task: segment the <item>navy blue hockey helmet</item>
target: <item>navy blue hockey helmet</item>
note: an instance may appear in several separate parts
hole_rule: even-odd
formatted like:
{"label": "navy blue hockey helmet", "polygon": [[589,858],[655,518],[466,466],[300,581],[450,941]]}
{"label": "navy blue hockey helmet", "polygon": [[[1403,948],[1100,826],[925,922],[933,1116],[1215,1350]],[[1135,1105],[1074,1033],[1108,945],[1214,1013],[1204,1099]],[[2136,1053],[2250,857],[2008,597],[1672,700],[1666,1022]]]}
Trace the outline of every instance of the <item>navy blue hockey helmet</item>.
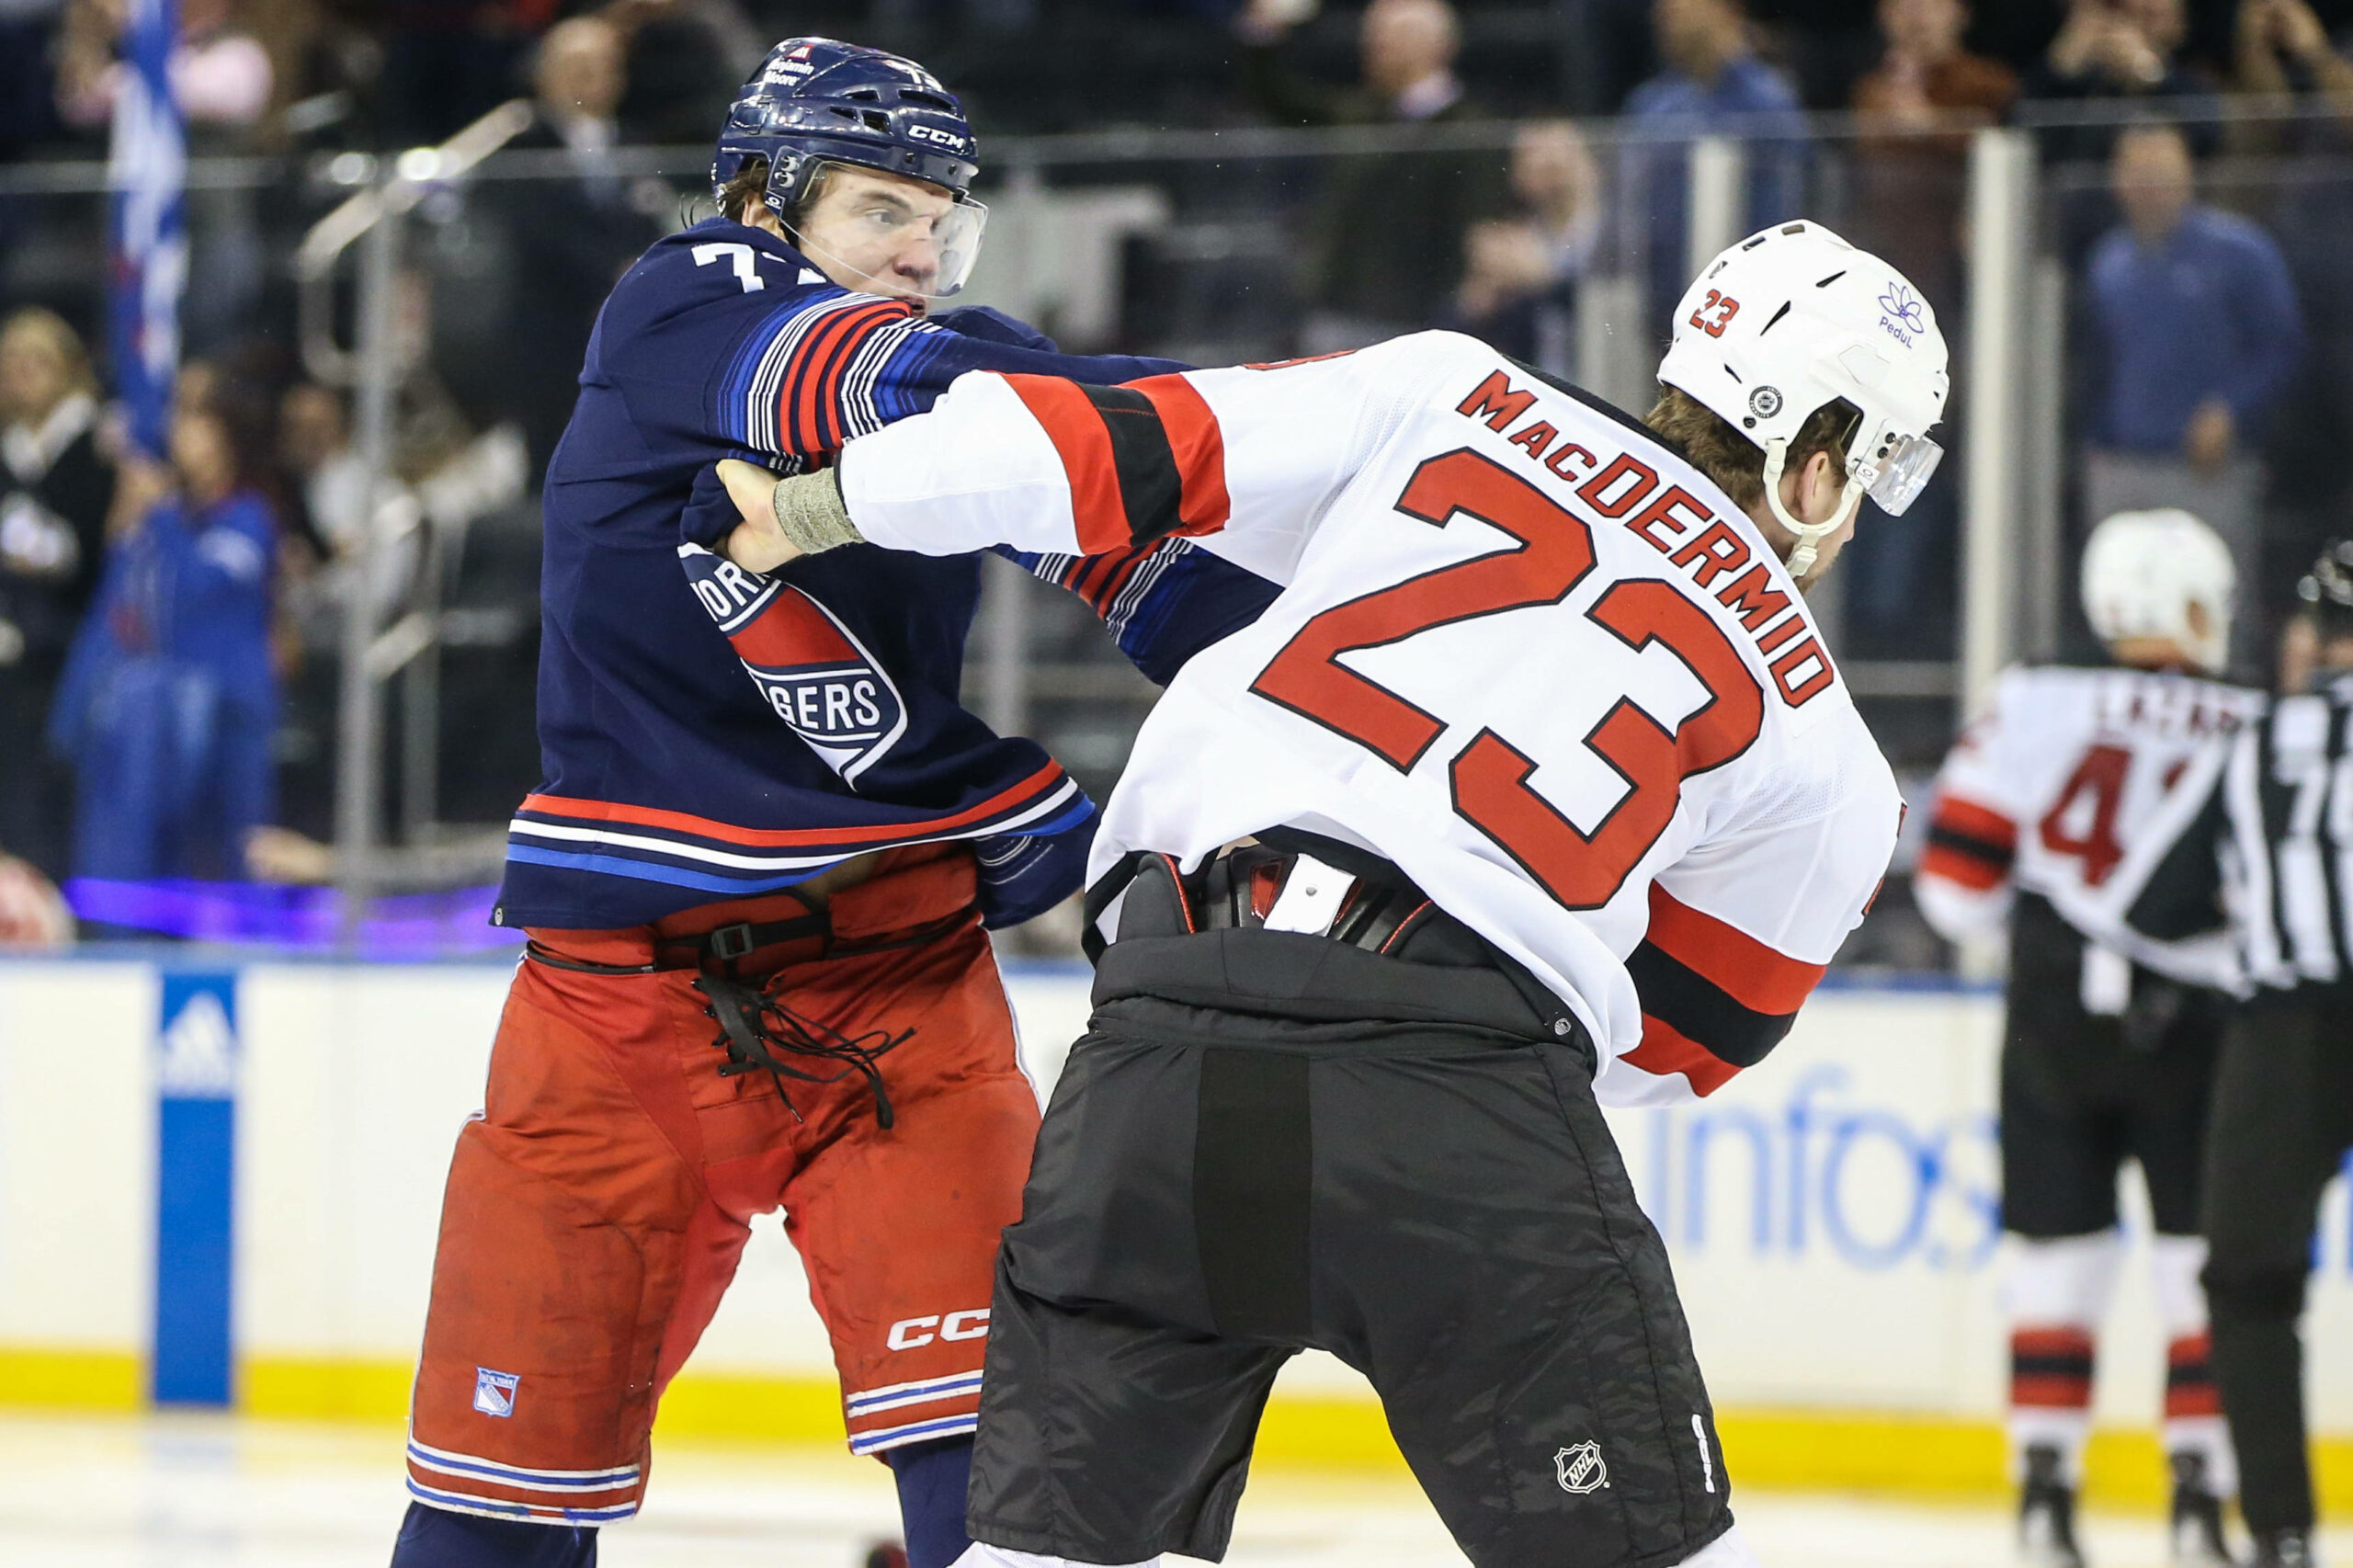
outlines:
{"label": "navy blue hockey helmet", "polygon": [[821,38],[798,38],[777,43],[753,78],[738,91],[718,141],[710,176],[716,198],[751,158],[766,158],[770,166],[764,201],[781,219],[788,220],[824,165],[837,163],[907,176],[941,187],[965,205],[977,167],[977,142],[957,98],[915,62],[879,50]]}

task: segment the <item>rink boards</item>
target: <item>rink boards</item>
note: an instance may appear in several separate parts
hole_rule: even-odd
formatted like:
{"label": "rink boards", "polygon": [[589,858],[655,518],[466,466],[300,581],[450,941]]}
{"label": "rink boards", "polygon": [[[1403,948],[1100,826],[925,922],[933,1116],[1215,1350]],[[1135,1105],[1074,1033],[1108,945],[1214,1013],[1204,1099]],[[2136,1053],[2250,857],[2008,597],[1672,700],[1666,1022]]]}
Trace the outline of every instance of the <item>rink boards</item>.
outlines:
{"label": "rink boards", "polygon": [[[398,1418],[422,1322],[442,1182],[456,1129],[480,1105],[484,1061],[509,974],[505,965],[210,964],[180,956],[162,962],[91,960],[0,962],[0,1403],[125,1410],[159,1396],[299,1417]],[[1940,985],[1834,985],[1816,997],[1777,1054],[1699,1108],[1612,1115],[1644,1206],[1668,1240],[1736,1474],[1752,1482],[1979,1490],[1998,1484],[2006,1346],[1996,1290],[1999,1245],[1992,1109],[1999,998]],[[773,1219],[759,1224],[733,1289],[664,1409],[665,1431],[795,1439],[840,1434],[826,1345],[792,1253]],[[2163,1355],[2142,1271],[2131,1267],[2101,1350],[2095,1483],[2114,1496],[2154,1495],[2157,1468],[2144,1436],[2157,1407]],[[1267,1460],[1396,1464],[1365,1385],[1336,1362],[1306,1358],[1288,1374],[1261,1443]],[[2325,1211],[2309,1333],[2316,1429],[2353,1437],[2353,1221],[2341,1183]],[[1009,975],[1033,1074],[1049,1080],[1086,1017],[1085,971],[1047,966]],[[2353,1494],[2353,1442],[2328,1441],[2323,1458],[2329,1491]],[[2145,1210],[2128,1178],[2128,1227],[2140,1233]]]}

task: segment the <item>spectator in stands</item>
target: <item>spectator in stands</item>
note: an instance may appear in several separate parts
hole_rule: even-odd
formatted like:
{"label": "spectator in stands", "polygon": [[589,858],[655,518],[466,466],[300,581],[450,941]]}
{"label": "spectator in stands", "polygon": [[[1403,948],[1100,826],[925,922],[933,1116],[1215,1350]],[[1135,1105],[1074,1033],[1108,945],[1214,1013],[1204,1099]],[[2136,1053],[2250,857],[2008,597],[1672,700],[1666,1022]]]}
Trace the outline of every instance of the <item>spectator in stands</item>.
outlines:
{"label": "spectator in stands", "polygon": [[302,381],[288,389],[281,398],[278,416],[279,455],[310,519],[312,528],[329,555],[341,556],[357,546],[365,531],[368,484],[364,463],[352,446],[343,396],[315,382]]}
{"label": "spectator in stands", "polygon": [[1465,237],[1465,274],[1450,324],[1510,355],[1564,378],[1574,376],[1576,284],[1592,265],[1600,232],[1600,178],[1586,140],[1574,122],[1533,122],[1521,128],[1515,140],[1510,174],[1510,187],[1523,210],[1514,217],[1476,222]]}
{"label": "spectator in stands", "polygon": [[[1859,132],[1852,168],[1856,198],[1848,208],[1847,238],[1894,263],[1925,294],[1941,321],[1962,319],[1962,233],[1970,132],[2004,118],[2018,94],[2018,75],[2005,63],[1968,52],[1961,45],[1971,15],[1963,0],[1881,0],[1876,10],[1884,49],[1875,67],[1856,84],[1852,99]],[[1956,490],[1949,477],[1927,492],[1903,517],[1874,517],[1858,531],[1846,576],[1849,649],[1915,657],[1955,600]]]}
{"label": "spectator in stands", "polygon": [[1962,49],[1971,12],[1962,0],[1879,0],[1878,16],[1885,48],[1878,65],[1857,84],[1852,99],[1860,134],[1857,169],[1860,183],[1851,239],[1888,259],[1926,293],[1941,319],[1957,319],[1959,226],[1964,202],[1969,131],[2003,119],[2018,94],[2018,78],[2008,66]]}
{"label": "spectator in stands", "polygon": [[[1690,141],[1719,134],[1745,141],[1747,165],[1745,200],[1732,228],[1731,239],[1802,212],[1808,135],[1795,87],[1783,73],[1756,57],[1747,16],[1739,0],[1654,0],[1653,17],[1659,50],[1668,67],[1630,95],[1624,112],[1631,138],[1624,148],[1619,188],[1642,216],[1629,222],[1641,234],[1651,317],[1661,329],[1691,275],[1708,257],[1690,255]],[[1721,236],[1707,239],[1710,255]]]}
{"label": "spectator in stands", "polygon": [[[269,54],[255,38],[234,25],[233,0],[180,0],[180,35],[167,66],[174,91],[189,128],[194,150],[233,148],[267,111],[274,84]],[[61,111],[74,123],[92,127],[110,116],[122,69],[115,54],[126,11],[111,0],[69,0],[68,23],[59,59],[57,88]]]}
{"label": "spectator in stands", "polygon": [[76,765],[78,782],[73,868],[77,876],[128,880],[182,877],[243,880],[246,837],[274,814],[272,738],[278,703],[271,631],[278,520],[261,485],[268,451],[265,420],[233,387],[201,401],[182,396],[170,425],[168,466],[136,458],[126,462],[111,527],[114,536],[97,598],[77,638],[51,727],[52,744]]}
{"label": "spectator in stands", "polygon": [[[2065,21],[2041,58],[2029,66],[2022,78],[2023,97],[2033,102],[2072,102],[2088,107],[2141,105],[2164,108],[2187,125],[2194,152],[2203,156],[2220,146],[2219,104],[2211,86],[2186,70],[2177,57],[2188,29],[2184,0],[2070,0]],[[2105,123],[2052,126],[2040,135],[2043,156],[2051,162],[2106,160],[2115,142],[2114,120]]]}
{"label": "spectator in stands", "polygon": [[[1445,309],[1461,271],[1461,239],[1474,220],[1500,215],[1506,207],[1500,160],[1489,154],[1396,152],[1344,157],[1332,173],[1311,244],[1305,289],[1311,304],[1301,344],[1308,353],[1352,348],[1427,324]],[[1364,13],[1360,36],[1362,85],[1342,90],[1304,79],[1286,65],[1280,45],[1291,28],[1314,11],[1313,0],[1253,0],[1240,18],[1245,89],[1264,112],[1279,123],[1304,126],[1437,123],[1472,117],[1452,67],[1459,42],[1459,20],[1447,0],[1373,0]]]}
{"label": "spectator in stands", "polygon": [[[517,181],[501,192],[497,206],[511,237],[503,339],[486,347],[501,369],[493,381],[492,414],[515,419],[523,428],[533,464],[544,467],[577,398],[576,381],[597,310],[620,276],[663,229],[638,203],[635,184],[620,174],[611,153],[620,138],[616,116],[627,85],[625,43],[620,30],[600,17],[578,17],[559,23],[543,37],[534,62],[535,121],[511,145],[564,153],[570,177]],[[506,374],[513,364],[534,368],[528,377]]]}
{"label": "spectator in stands", "polygon": [[2283,95],[2308,91],[2325,95],[2339,121],[2353,120],[2353,65],[2337,51],[2325,27],[2305,0],[2241,0],[2236,17],[2236,90],[2246,93]]}
{"label": "spectator in stands", "polygon": [[63,875],[67,857],[70,781],[51,757],[42,739],[67,653],[90,601],[105,555],[105,528],[115,489],[114,469],[98,447],[97,387],[84,347],[68,324],[47,309],[17,311],[0,329],[0,843],[52,878]]}
{"label": "spectator in stands", "polygon": [[2266,413],[2295,368],[2305,341],[2301,313],[2286,265],[2272,237],[2245,219],[2195,202],[2192,154],[2179,128],[2146,123],[2123,131],[2113,151],[2110,185],[2126,221],[2100,240],[2090,256],[2086,287],[2090,324],[2100,351],[2100,387],[2088,420],[2090,442],[2084,476],[2084,509],[2090,517],[2160,506],[2183,506],[2208,520],[2231,543],[2244,584],[2259,581],[2259,513],[2265,480],[2254,444]]}

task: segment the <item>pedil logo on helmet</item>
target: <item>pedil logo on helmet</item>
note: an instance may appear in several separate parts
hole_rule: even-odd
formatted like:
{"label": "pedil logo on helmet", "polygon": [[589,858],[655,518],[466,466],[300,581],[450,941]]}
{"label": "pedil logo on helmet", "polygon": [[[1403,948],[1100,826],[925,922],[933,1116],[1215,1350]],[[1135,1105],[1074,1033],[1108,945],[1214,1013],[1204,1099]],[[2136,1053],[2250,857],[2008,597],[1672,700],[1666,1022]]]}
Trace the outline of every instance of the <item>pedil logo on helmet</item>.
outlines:
{"label": "pedil logo on helmet", "polygon": [[1882,312],[1881,326],[1906,347],[1913,347],[1915,335],[1926,329],[1926,314],[1923,303],[1907,284],[1896,279],[1880,295],[1877,301]]}

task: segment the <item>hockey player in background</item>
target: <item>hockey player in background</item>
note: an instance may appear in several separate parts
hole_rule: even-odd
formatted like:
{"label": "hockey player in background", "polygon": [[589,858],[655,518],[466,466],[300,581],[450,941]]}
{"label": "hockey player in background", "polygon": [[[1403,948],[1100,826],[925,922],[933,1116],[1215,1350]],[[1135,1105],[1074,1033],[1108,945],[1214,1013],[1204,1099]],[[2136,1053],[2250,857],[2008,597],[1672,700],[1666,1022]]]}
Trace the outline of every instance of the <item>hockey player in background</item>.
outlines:
{"label": "hockey player in background", "polygon": [[1326,1348],[1369,1374],[1417,1479],[1478,1568],[1728,1568],[1756,1562],[1733,1528],[1721,1450],[1661,1240],[1642,1213],[1597,1103],[1669,1104],[1714,1088],[1774,1046],[1881,881],[1901,812],[1895,787],[1798,596],[1843,546],[1865,493],[1901,512],[1935,466],[1947,349],[1924,304],[1887,265],[1802,222],[1727,249],[1681,302],[1657,405],[1642,423],[1452,334],[1423,334],[1322,361],[1194,373],[1108,391],[1024,377],[969,376],[928,415],[847,447],[839,469],[777,483],[747,464],[725,465],[746,521],[726,548],[748,568],[858,538],[941,555],[992,546],[1093,551],[1180,534],[1285,586],[1265,617],[1193,656],[1143,725],[1090,859],[1097,1010],[1060,1083],[998,1279],[972,1498],[970,1564],[1121,1563],[1223,1553],[1260,1412],[1279,1366],[1303,1346]]}
{"label": "hockey player in background", "polygon": [[[782,1207],[833,1342],[852,1449],[894,1468],[915,1568],[939,1568],[964,1550],[961,1520],[998,1231],[1015,1216],[1039,1114],[983,927],[1013,924],[1075,892],[1095,812],[1072,780],[1034,744],[995,736],[958,705],[962,648],[979,588],[979,564],[857,551],[756,582],[710,551],[736,517],[709,472],[715,459],[750,452],[792,472],[824,460],[844,439],[925,408],[960,374],[981,369],[1120,381],[1174,368],[1153,360],[1072,358],[991,312],[928,313],[968,271],[981,238],[972,137],[955,99],[915,64],[881,52],[811,38],[779,44],[732,107],[712,170],[722,214],[656,243],[618,284],[597,319],[574,413],[547,472],[539,723],[547,781],[517,812],[497,918],[529,934],[492,1054],[485,1108],[460,1133],[448,1185],[407,1454],[412,1505],[392,1559],[402,1568],[578,1568],[595,1560],[597,1527],[632,1515],[643,1493],[655,1404],[717,1308],[755,1218]],[[1085,594],[1144,672],[1162,676],[1271,600],[1273,586],[1175,539],[1023,563]]]}
{"label": "hockey player in background", "polygon": [[2187,824],[2162,861],[2120,871],[2133,934],[2161,943],[2225,934],[2251,992],[2224,1033],[2207,1147],[2203,1219],[2210,1252],[2203,1278],[2213,1321],[2213,1361],[2240,1471],[2240,1509],[2256,1543],[2249,1568],[2313,1568],[2315,1515],[2299,1333],[2322,1197],[2353,1150],[2353,881],[2341,871],[2353,853],[2353,540],[2326,548],[2301,584],[2297,637],[2308,652],[2304,676],[2260,721],[2201,756],[2169,815]]}
{"label": "hockey player in background", "polygon": [[1913,887],[1922,913],[1952,941],[1989,937],[2007,925],[2009,960],[1999,1098],[2004,1225],[2009,1236],[2003,1293],[2011,1325],[2010,1438],[2020,1498],[2020,1561],[2036,1568],[2081,1568],[2073,1519],[2090,1415],[2097,1338],[2111,1302],[2123,1245],[2116,1199],[2119,1172],[2128,1159],[2139,1166],[2157,1233],[2151,1241],[2157,1307],[2166,1337],[2163,1439],[2171,1479],[2172,1561],[2199,1568],[2225,1564],[2221,1503],[2232,1491],[2234,1471],[2210,1361],[2199,1204],[2208,1106],[2233,972],[2226,946],[2211,938],[2169,944],[2116,940],[2116,872],[2132,858],[2159,854],[2166,804],[2201,747],[2241,728],[2262,710],[2260,694],[2223,682],[2235,573],[2220,536],[2186,511],[2123,513],[2101,522],[2086,545],[2081,574],[2085,610],[2114,668],[2017,667],[2001,676],[1991,707],[1969,726],[1938,778],[1928,846]]}

